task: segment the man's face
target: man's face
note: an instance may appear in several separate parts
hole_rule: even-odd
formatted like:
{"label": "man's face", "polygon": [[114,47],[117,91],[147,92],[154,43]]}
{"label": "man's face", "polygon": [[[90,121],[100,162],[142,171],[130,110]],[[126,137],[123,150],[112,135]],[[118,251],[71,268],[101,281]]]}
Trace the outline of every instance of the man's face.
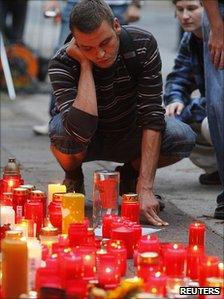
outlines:
{"label": "man's face", "polygon": [[199,0],[181,0],[176,3],[176,15],[184,31],[191,32],[195,32],[201,29],[201,19],[203,11],[203,8]]}
{"label": "man's face", "polygon": [[118,36],[121,30],[121,27],[117,19],[115,19],[112,27],[105,19],[101,24],[99,28],[94,31],[90,33],[84,33],[80,31],[76,30],[73,32],[77,43],[82,53],[85,57],[96,65],[101,68],[107,68],[111,66],[115,61],[118,53],[119,45],[119,40]]}

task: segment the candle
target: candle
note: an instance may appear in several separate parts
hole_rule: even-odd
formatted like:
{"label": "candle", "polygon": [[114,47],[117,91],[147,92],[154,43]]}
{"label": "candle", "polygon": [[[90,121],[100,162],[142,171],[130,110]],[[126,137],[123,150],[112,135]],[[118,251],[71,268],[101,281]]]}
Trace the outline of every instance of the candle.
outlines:
{"label": "candle", "polygon": [[159,257],[158,253],[154,252],[144,252],[139,255],[137,263],[137,276],[141,278],[146,282],[149,276],[153,273],[155,273],[159,271],[160,270]]}
{"label": "candle", "polygon": [[68,233],[68,229],[70,224],[73,223],[83,223],[84,221],[84,206],[85,198],[83,194],[79,193],[69,193],[62,195],[62,232],[64,233]]}
{"label": "candle", "polygon": [[128,228],[128,227],[123,226],[115,229],[112,229],[111,234],[111,238],[116,240],[120,240],[123,241],[127,250],[127,258],[132,258],[133,256],[134,245],[135,237],[134,239],[135,234],[134,230],[132,228]]}
{"label": "candle", "polygon": [[43,244],[47,245],[50,250],[53,243],[57,243],[58,239],[58,229],[50,226],[48,226],[41,228],[41,229],[39,237],[41,242],[41,244]]}
{"label": "candle", "polygon": [[70,245],[71,247],[75,246],[84,245],[87,243],[87,236],[88,230],[87,232],[87,227],[85,224],[79,223],[71,223],[68,230],[68,234]]}
{"label": "candle", "polygon": [[204,248],[205,238],[205,224],[201,222],[197,222],[190,224],[189,229],[189,245],[193,245],[203,246]]}
{"label": "candle", "polygon": [[[32,196],[31,194],[31,196],[24,205],[24,214],[26,219],[34,220],[33,221],[36,226],[36,234],[39,235],[41,227],[43,226],[44,216],[44,209],[43,202],[36,196]],[[35,195],[38,194],[39,189],[32,192],[36,192]]]}
{"label": "candle", "polygon": [[181,244],[171,244],[170,247],[168,247],[164,253],[164,263],[166,274],[169,276],[181,277],[185,274],[186,258],[186,251],[185,247]]}
{"label": "candle", "polygon": [[116,215],[107,214],[103,216],[102,230],[102,234],[103,238],[110,238],[111,230],[111,225],[113,222],[114,221],[120,218],[120,217]]}
{"label": "candle", "polygon": [[40,242],[35,238],[28,238],[27,242],[28,250],[28,290],[34,290],[35,284],[35,278],[37,267],[38,269],[41,265],[41,262],[42,250]]}
{"label": "candle", "polygon": [[134,222],[139,223],[140,211],[140,205],[138,200],[138,196],[139,195],[130,193],[131,194],[124,194],[122,197],[121,212],[121,216],[126,217],[130,220]]}
{"label": "candle", "polygon": [[24,215],[24,205],[28,198],[28,191],[26,189],[22,188],[15,188],[13,191],[13,207],[15,211],[15,221],[17,224]]}
{"label": "candle", "polygon": [[109,240],[107,245],[107,249],[109,253],[110,253],[116,257],[121,276],[125,276],[126,272],[127,254],[127,250],[125,247],[124,242],[123,242],[119,240]]}
{"label": "candle", "polygon": [[12,206],[2,206],[1,204],[0,209],[0,226],[3,226],[5,224],[9,224],[14,225],[15,223],[15,212]]}
{"label": "candle", "polygon": [[75,254],[80,255],[82,259],[83,273],[83,279],[87,281],[95,279],[96,271],[96,248],[92,246],[81,246],[79,247],[78,247],[74,250]]}
{"label": "candle", "polygon": [[155,272],[157,273],[153,273],[148,277],[145,285],[145,289],[146,291],[156,295],[160,295],[164,297],[166,296],[166,288],[167,276],[166,276],[160,272]]}
{"label": "candle", "polygon": [[44,266],[37,269],[36,273],[35,288],[35,289],[38,293],[42,287],[57,288],[61,288],[61,285],[60,278],[58,275],[58,274],[54,268],[52,268]]}
{"label": "candle", "polygon": [[62,230],[62,209],[61,211],[62,205],[62,195],[66,193],[55,193],[54,195],[53,193],[53,198],[48,207],[49,217],[49,219],[51,223],[53,226],[58,228],[59,232],[63,231]]}
{"label": "candle", "polygon": [[33,201],[37,202],[41,202],[43,205],[43,209],[44,217],[46,217],[46,214],[47,210],[46,212],[47,202],[47,197],[45,193],[46,192],[44,192],[40,190],[32,190],[30,195],[30,199]]}
{"label": "candle", "polygon": [[101,250],[102,251],[97,251],[97,273],[98,277],[99,285],[105,288],[106,289],[113,288],[117,286],[120,280],[120,272],[117,265],[116,257],[106,252]]}
{"label": "candle", "polygon": [[22,217],[17,224],[16,223],[13,227],[14,230],[22,231],[24,237],[27,238],[29,237],[29,224],[28,220],[27,220],[23,217]]}
{"label": "candle", "polygon": [[198,280],[199,274],[199,269],[202,257],[204,256],[204,252],[203,247],[200,247],[196,245],[192,246],[189,246],[187,249],[187,276],[191,278],[193,280]]}
{"label": "candle", "polygon": [[209,277],[217,277],[218,273],[218,265],[219,261],[218,257],[214,256],[204,256],[201,261],[199,269],[199,284],[201,287],[205,287],[206,285],[206,279]]}
{"label": "candle", "polygon": [[66,292],[67,298],[83,299],[87,299],[88,297],[88,282],[81,279],[76,278],[69,281],[66,286]]}
{"label": "candle", "polygon": [[2,286],[5,299],[18,298],[20,294],[27,292],[27,278],[28,280],[27,272],[27,261],[28,259],[27,244],[22,237],[22,232],[16,231],[7,231],[5,239],[3,239],[2,244],[2,253],[4,257],[2,261]]}
{"label": "candle", "polygon": [[65,193],[66,191],[66,187],[65,185],[57,184],[48,184],[48,205],[52,200],[54,192],[55,193]]}

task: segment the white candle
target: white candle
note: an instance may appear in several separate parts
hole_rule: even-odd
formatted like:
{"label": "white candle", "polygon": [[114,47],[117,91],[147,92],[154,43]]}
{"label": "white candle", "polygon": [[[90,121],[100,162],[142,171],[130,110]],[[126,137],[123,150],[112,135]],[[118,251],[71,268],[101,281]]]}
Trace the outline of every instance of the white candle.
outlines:
{"label": "white candle", "polygon": [[28,253],[28,289],[29,291],[34,290],[35,286],[35,278],[37,267],[38,269],[41,265],[41,262],[42,250],[40,242],[35,238],[29,238],[27,239]]}
{"label": "white candle", "polygon": [[55,193],[62,193],[64,192],[65,194],[66,190],[66,186],[65,185],[57,184],[49,184],[48,187],[48,205],[52,200],[54,192]]}
{"label": "white candle", "polygon": [[14,225],[15,223],[15,212],[12,206],[0,206],[0,225],[3,226],[5,224],[9,224]]}

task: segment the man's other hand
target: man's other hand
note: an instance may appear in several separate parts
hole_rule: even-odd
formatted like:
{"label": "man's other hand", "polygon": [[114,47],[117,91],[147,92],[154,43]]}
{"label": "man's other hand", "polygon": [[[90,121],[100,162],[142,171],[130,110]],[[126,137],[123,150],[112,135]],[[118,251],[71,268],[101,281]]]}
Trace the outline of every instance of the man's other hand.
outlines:
{"label": "man's other hand", "polygon": [[72,58],[78,61],[80,64],[87,63],[91,65],[93,65],[92,64],[83,54],[77,44],[75,40],[75,38],[71,38],[73,39],[70,41],[68,46],[66,50],[67,55]]}
{"label": "man's other hand", "polygon": [[166,114],[167,116],[171,116],[180,115],[182,112],[184,108],[185,107],[183,103],[177,102],[173,102],[175,103],[172,103],[167,106],[166,107]]}

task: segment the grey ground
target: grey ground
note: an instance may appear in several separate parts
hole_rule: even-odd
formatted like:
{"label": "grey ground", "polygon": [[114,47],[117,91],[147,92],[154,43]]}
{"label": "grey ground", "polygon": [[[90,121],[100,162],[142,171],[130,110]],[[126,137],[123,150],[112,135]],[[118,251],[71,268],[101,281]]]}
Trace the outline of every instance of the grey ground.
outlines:
{"label": "grey ground", "polygon": [[[7,162],[8,157],[14,156],[21,165],[22,173],[26,183],[35,184],[37,188],[46,191],[49,183],[61,182],[63,179],[63,173],[49,150],[49,137],[35,136],[32,131],[32,126],[43,122],[47,120],[47,114],[49,94],[38,93],[27,95],[18,95],[15,101],[9,101],[7,94],[1,93],[1,169]],[[157,171],[155,186],[156,192],[165,196],[167,202],[165,211],[161,213],[161,217],[170,223],[170,226],[161,230],[158,234],[162,241],[166,241],[187,242],[187,235],[188,225],[195,220],[201,220],[205,222],[207,227],[206,243],[207,247],[207,253],[220,256],[223,259],[223,221],[217,220],[211,218],[215,208],[216,197],[221,187],[201,186],[198,182],[198,178],[202,171],[192,164],[189,159],[185,159],[174,165]],[[151,31],[157,37],[163,63],[163,78],[168,73],[172,66],[176,50],[177,30],[176,22],[172,6],[169,1],[146,1],[142,11],[142,16],[141,20],[137,25],[145,28]],[[35,42],[38,38],[32,32],[32,27],[35,27],[42,40],[40,52],[49,53],[53,49],[52,42],[57,39],[58,29],[52,25],[50,21],[44,21],[37,26],[34,20],[40,5],[40,1],[30,1],[27,25],[26,30],[26,40],[30,42],[35,48]],[[84,166],[86,195],[87,199],[91,200],[92,175],[94,170],[104,168],[113,169],[115,164],[102,161],[87,163]]]}

